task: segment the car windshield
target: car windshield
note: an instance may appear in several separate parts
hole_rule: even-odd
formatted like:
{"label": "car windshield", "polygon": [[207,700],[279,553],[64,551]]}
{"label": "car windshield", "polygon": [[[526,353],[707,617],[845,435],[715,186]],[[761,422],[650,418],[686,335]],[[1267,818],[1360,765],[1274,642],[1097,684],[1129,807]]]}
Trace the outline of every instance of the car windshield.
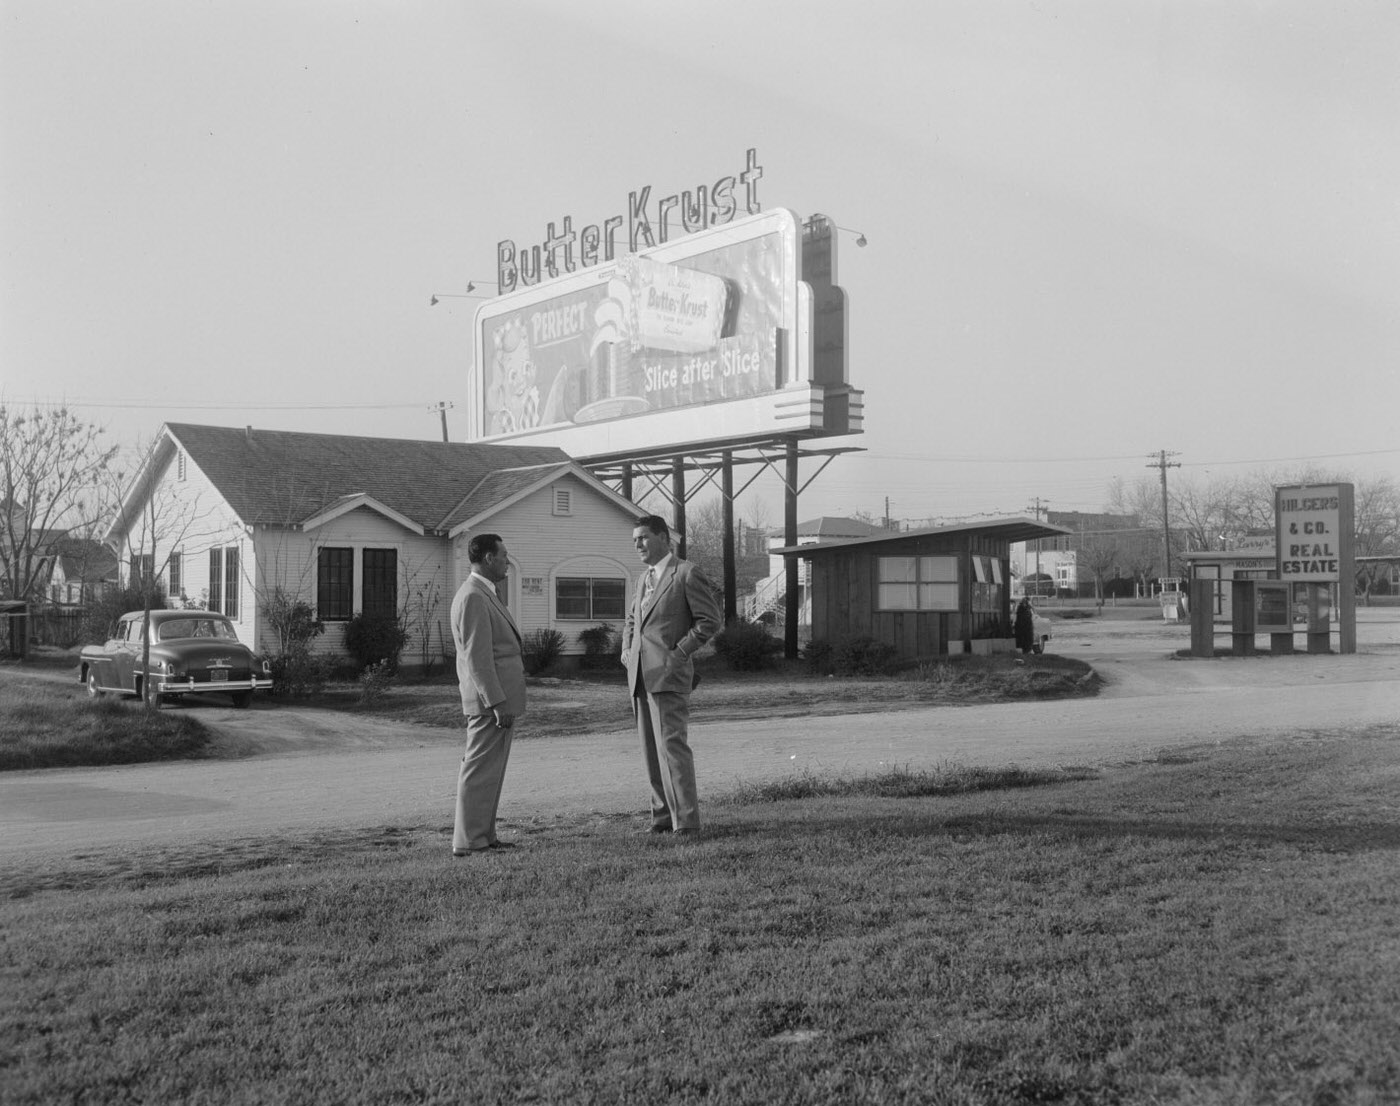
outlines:
{"label": "car windshield", "polygon": [[208,638],[224,640],[235,640],[237,636],[231,624],[223,620],[206,618],[184,618],[162,622],[159,627],[159,640],[165,641],[190,638]]}

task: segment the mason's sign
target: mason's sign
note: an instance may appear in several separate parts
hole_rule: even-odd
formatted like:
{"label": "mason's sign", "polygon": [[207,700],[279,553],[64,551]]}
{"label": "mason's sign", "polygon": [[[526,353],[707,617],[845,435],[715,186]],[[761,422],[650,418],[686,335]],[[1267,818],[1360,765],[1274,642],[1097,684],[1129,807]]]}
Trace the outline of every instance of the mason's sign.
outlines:
{"label": "mason's sign", "polygon": [[625,223],[627,254],[668,242],[671,231],[677,228],[687,234],[729,223],[738,216],[758,214],[761,209],[756,188],[764,170],[757,164],[756,149],[750,148],[746,155],[746,169],[739,174],[720,177],[711,184],[661,197],[652,205],[650,184],[629,194],[626,218],[619,214],[574,230],[572,216],[564,216],[559,230],[553,222],[548,223],[546,236],[541,244],[520,246],[512,239],[502,239],[497,246],[497,281],[501,295],[548,279],[613,260],[619,255],[618,239]]}

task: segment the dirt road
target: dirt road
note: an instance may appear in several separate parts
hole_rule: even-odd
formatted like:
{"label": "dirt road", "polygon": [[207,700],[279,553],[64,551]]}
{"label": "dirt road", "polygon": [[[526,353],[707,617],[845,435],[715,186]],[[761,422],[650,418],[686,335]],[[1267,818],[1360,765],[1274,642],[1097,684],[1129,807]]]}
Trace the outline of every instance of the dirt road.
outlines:
{"label": "dirt road", "polygon": [[[1066,625],[1057,632],[1054,650],[1088,660],[1109,682],[1097,699],[921,709],[887,713],[706,723],[703,694],[697,696],[692,734],[703,799],[739,784],[809,771],[860,774],[895,766],[932,767],[940,764],[1108,766],[1221,742],[1388,725],[1400,740],[1400,611],[1387,611],[1360,624],[1358,654],[1247,659],[1180,660],[1139,623]],[[250,711],[207,708],[200,720],[215,728],[259,730],[260,743],[278,751],[240,760],[4,773],[0,778],[0,858],[34,860],[46,853],[80,856],[133,847],[216,841],[284,832],[339,832],[376,826],[449,827],[459,749],[455,734],[300,708],[272,707]],[[642,814],[646,801],[643,769],[631,730],[516,742],[503,796],[503,823],[592,812]]]}

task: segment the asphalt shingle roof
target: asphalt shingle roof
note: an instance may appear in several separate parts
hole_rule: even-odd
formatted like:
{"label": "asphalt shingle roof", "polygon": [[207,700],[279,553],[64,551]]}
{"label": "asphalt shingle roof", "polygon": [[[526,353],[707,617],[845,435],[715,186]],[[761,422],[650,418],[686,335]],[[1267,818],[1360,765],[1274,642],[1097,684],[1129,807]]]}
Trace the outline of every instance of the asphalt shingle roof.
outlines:
{"label": "asphalt shingle roof", "polygon": [[[500,480],[499,474],[526,467],[569,463],[569,456],[556,447],[455,443],[348,436],[168,423],[170,433],[246,524],[295,525],[347,496],[364,493],[430,530],[441,529],[449,516],[464,518],[459,509],[468,497],[480,505],[473,515],[506,497],[482,500],[482,482],[495,476],[491,486],[518,487],[514,479]],[[525,484],[539,478],[538,469],[524,479]]]}

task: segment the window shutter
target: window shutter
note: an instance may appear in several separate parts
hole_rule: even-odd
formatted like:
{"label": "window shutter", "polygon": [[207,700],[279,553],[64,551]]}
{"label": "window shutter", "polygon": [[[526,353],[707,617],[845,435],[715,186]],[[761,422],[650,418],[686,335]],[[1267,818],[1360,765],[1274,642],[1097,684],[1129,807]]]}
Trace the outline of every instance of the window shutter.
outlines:
{"label": "window shutter", "polygon": [[562,487],[554,487],[553,492],[553,514],[558,515],[572,515],[571,489]]}

